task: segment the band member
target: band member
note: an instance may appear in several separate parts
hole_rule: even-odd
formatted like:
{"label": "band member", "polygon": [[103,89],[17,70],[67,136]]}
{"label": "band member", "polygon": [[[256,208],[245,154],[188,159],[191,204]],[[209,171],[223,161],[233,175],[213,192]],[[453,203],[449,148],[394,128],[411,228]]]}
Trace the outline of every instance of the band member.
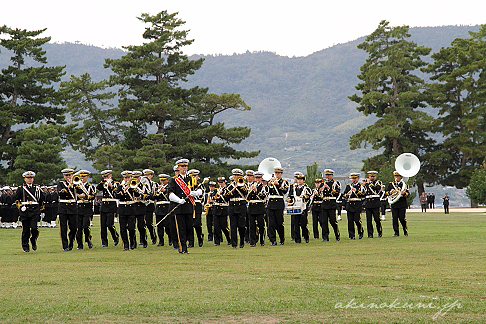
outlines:
{"label": "band member", "polygon": [[248,191],[243,176],[243,171],[240,169],[232,169],[233,181],[229,186],[224,196],[229,199],[229,210],[231,235],[231,243],[233,248],[238,248],[238,233],[240,237],[239,247],[243,249],[245,241],[245,230],[247,209],[246,206],[246,198]]}
{"label": "band member", "polygon": [[94,208],[93,204],[96,192],[96,189],[94,185],[87,182],[89,178],[90,172],[86,170],[82,170],[78,172],[81,179],[80,183],[76,185],[77,203],[77,213],[78,215],[76,240],[78,244],[78,249],[83,249],[83,231],[84,233],[84,241],[88,244],[89,250],[93,247],[91,234],[90,223],[94,212],[93,208]]}
{"label": "band member", "polygon": [[295,206],[300,205],[302,208],[302,212],[297,214],[291,214],[291,227],[292,235],[294,239],[295,243],[301,243],[301,229],[302,231],[302,235],[306,243],[309,243],[309,232],[307,226],[307,205],[309,202],[311,194],[311,190],[305,183],[305,175],[301,173],[296,175],[297,182],[293,185],[289,191],[289,197],[288,195],[289,205]]}
{"label": "band member", "polygon": [[202,200],[204,196],[205,189],[204,184],[199,182],[200,177],[199,176],[200,171],[195,169],[191,169],[188,173],[191,178],[192,178],[190,186],[189,186],[191,190],[196,191],[200,190],[201,195],[194,196],[195,200],[193,220],[193,228],[188,234],[188,239],[189,243],[188,247],[194,247],[194,230],[198,239],[198,246],[202,248],[204,235],[202,231],[202,215],[203,207]]}
{"label": "band member", "polygon": [[[51,227],[52,209],[52,204],[51,191],[49,187],[45,186],[41,186],[41,188],[45,195],[45,199],[44,208],[45,209],[41,210],[42,227]],[[44,214],[43,218],[42,214]]]}
{"label": "band member", "polygon": [[114,221],[117,211],[117,207],[118,199],[115,198],[115,190],[121,184],[117,181],[114,181],[112,175],[112,170],[105,170],[101,172],[103,179],[97,186],[96,189],[103,192],[102,200],[100,208],[100,212],[101,236],[102,247],[108,247],[107,229],[109,230],[111,235],[114,242],[114,246],[117,246],[119,242],[119,236],[114,225]]}
{"label": "band member", "polygon": [[285,209],[284,196],[287,194],[289,187],[288,181],[282,179],[283,172],[283,168],[277,166],[274,170],[274,176],[268,182],[268,193],[267,214],[269,223],[268,230],[269,239],[273,246],[277,245],[276,238],[276,233],[278,233],[280,241],[280,245],[283,245],[285,241],[284,218],[284,207]]}
{"label": "band member", "polygon": [[54,185],[50,187],[51,194],[52,208],[51,227],[57,227],[56,220],[57,220],[58,212],[59,200],[59,196],[56,185]]}
{"label": "band member", "polygon": [[427,203],[428,197],[425,192],[422,192],[422,193],[419,198],[419,199],[421,206],[421,210],[422,212],[426,212],[427,208],[428,201]]}
{"label": "band member", "polygon": [[339,182],[333,179],[334,173],[333,169],[325,169],[325,175],[326,179],[319,188],[319,190],[322,196],[322,218],[321,220],[323,241],[329,241],[329,224],[331,224],[335,235],[336,241],[340,241],[340,234],[336,217],[337,202],[341,195],[341,187]]}
{"label": "band member", "polygon": [[124,251],[128,251],[130,249],[134,250],[137,246],[135,232],[135,212],[134,207],[135,199],[134,201],[135,189],[129,185],[132,178],[132,171],[123,171],[121,173],[123,180],[120,185],[114,188],[115,198],[119,200],[118,211],[121,238],[123,243]]}
{"label": "band member", "polygon": [[208,234],[208,241],[213,241],[213,202],[211,198],[212,194],[215,192],[216,188],[216,182],[210,180],[209,185],[209,191],[204,194],[204,209],[206,216],[206,223]]}
{"label": "band member", "polygon": [[199,189],[195,190],[191,190],[188,185],[192,179],[187,175],[189,159],[180,159],[175,163],[178,167],[179,175],[176,177],[170,179],[168,187],[169,198],[171,202],[171,208],[175,207],[178,203],[180,205],[174,212],[174,219],[171,231],[176,236],[177,246],[180,253],[185,254],[190,254],[187,250],[187,234],[192,230],[194,207],[195,201],[194,196],[200,196],[203,192]]}
{"label": "band member", "polygon": [[[245,173],[245,179],[248,190],[250,186],[250,185],[254,183],[255,181],[255,177],[254,173],[256,173],[252,170],[246,170]],[[245,218],[246,219],[245,230],[245,243],[246,243],[250,244],[250,240],[249,221],[249,214],[247,214]]]}
{"label": "band member", "polygon": [[248,196],[248,214],[249,222],[250,244],[251,247],[255,247],[258,241],[260,241],[260,246],[264,246],[265,228],[264,213],[265,215],[265,199],[267,195],[267,187],[263,185],[262,180],[263,172],[257,171],[254,175],[255,182],[251,183],[248,188],[249,189]]}
{"label": "band member", "polygon": [[214,245],[218,247],[223,240],[222,234],[223,232],[225,236],[229,246],[231,244],[227,221],[228,215],[229,204],[225,197],[225,194],[227,189],[227,185],[225,177],[219,177],[218,182],[219,188],[215,190],[211,196],[211,200],[213,201],[213,210],[214,232]]}
{"label": "band member", "polygon": [[322,202],[323,200],[321,192],[319,190],[323,182],[322,178],[316,178],[315,181],[315,188],[312,192],[310,203],[310,209],[312,214],[313,232],[314,239],[319,239],[319,225],[321,228],[322,234],[324,234],[322,229],[323,225],[321,221],[322,219]]}
{"label": "band member", "polygon": [[355,224],[358,231],[359,239],[362,239],[364,232],[361,220],[362,204],[362,199],[366,196],[366,192],[364,187],[360,181],[360,173],[350,173],[351,180],[352,178],[352,183],[348,184],[347,185],[343,193],[346,197],[346,207],[348,222],[348,232],[350,240],[355,240]]}
{"label": "band member", "polygon": [[373,220],[374,220],[379,237],[382,237],[382,227],[380,215],[381,199],[382,192],[381,190],[383,185],[381,181],[376,179],[378,171],[368,171],[368,177],[365,183],[366,196],[365,197],[367,201],[366,204],[366,212],[367,226],[368,238],[373,238],[374,232],[373,224]]}
{"label": "band member", "polygon": [[24,252],[30,252],[29,240],[34,251],[37,250],[37,240],[39,233],[37,223],[40,219],[41,207],[45,200],[45,195],[42,191],[39,186],[34,184],[35,172],[31,171],[27,171],[22,174],[25,182],[22,186],[18,187],[17,191],[14,196],[14,201],[16,202],[19,209],[19,214],[22,225],[22,247]]}
{"label": "band member", "polygon": [[145,208],[145,223],[147,231],[150,233],[152,244],[157,244],[157,238],[155,229],[153,225],[153,217],[155,209],[155,204],[154,199],[156,183],[152,179],[154,175],[154,171],[150,169],[146,169],[142,171],[144,176],[142,181],[145,186],[144,200]]}
{"label": "band member", "polygon": [[160,183],[156,189],[154,198],[156,207],[155,212],[156,216],[157,228],[157,235],[159,239],[157,246],[164,246],[164,232],[167,232],[169,245],[172,245],[172,242],[170,230],[170,215],[166,215],[170,212],[170,201],[168,197],[167,186],[169,182],[169,175],[165,174],[160,174],[158,175]]}
{"label": "band member", "polygon": [[[58,181],[57,190],[59,194],[59,202],[58,211],[60,226],[60,233],[62,245],[64,251],[71,251],[73,248],[73,244],[77,231],[77,198],[76,189],[72,181],[74,170],[67,168],[61,171],[65,181]],[[69,233],[67,232],[69,227]]]}
{"label": "band member", "polygon": [[132,171],[132,177],[131,181],[133,181],[132,186],[134,189],[133,195],[134,201],[133,207],[138,231],[140,236],[140,245],[147,249],[148,243],[147,238],[145,217],[146,213],[146,206],[143,200],[145,193],[145,184],[141,183],[141,177],[143,173],[140,171]]}
{"label": "band member", "polygon": [[393,171],[394,178],[394,182],[389,183],[386,189],[386,195],[388,196],[392,195],[392,196],[396,195],[401,197],[397,201],[391,204],[392,220],[394,235],[392,236],[396,237],[399,236],[399,220],[403,228],[404,235],[408,237],[408,230],[406,216],[406,210],[408,207],[407,198],[410,194],[408,187],[406,183],[402,181],[402,177],[398,171]]}

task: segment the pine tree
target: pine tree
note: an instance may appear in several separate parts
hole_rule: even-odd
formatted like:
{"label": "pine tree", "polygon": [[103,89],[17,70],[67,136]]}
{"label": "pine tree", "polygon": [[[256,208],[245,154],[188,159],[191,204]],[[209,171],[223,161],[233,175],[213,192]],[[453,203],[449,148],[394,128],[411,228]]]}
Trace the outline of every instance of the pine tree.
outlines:
{"label": "pine tree", "polygon": [[44,120],[50,123],[64,123],[64,110],[58,106],[58,95],[53,84],[60,81],[65,66],[48,67],[46,56],[41,46],[49,41],[50,37],[37,37],[46,30],[28,31],[24,29],[13,29],[3,25],[0,29],[0,46],[12,53],[11,60],[11,65],[4,69],[0,75],[0,160],[7,163],[7,169],[3,172],[8,172],[15,168],[14,164],[17,154],[17,148],[12,145],[19,128]]}

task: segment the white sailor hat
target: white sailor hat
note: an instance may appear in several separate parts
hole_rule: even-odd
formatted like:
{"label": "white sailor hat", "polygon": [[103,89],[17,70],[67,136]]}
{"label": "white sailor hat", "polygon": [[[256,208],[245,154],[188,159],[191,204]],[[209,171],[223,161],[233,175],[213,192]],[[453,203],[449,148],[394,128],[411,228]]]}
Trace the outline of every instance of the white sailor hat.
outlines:
{"label": "white sailor hat", "polygon": [[325,174],[328,175],[333,175],[334,174],[334,170],[330,169],[325,169]]}
{"label": "white sailor hat", "polygon": [[297,176],[294,176],[298,179],[304,179],[305,181],[305,175],[303,173],[299,172]]}
{"label": "white sailor hat", "polygon": [[378,171],[368,171],[367,174],[372,176],[375,175],[375,177],[378,173]]}
{"label": "white sailor hat", "polygon": [[360,177],[360,173],[358,172],[352,172],[351,174],[350,172],[350,177],[352,178],[356,178]]}
{"label": "white sailor hat", "polygon": [[243,176],[243,171],[241,169],[237,168],[233,169],[232,170],[232,174],[235,175]]}
{"label": "white sailor hat", "polygon": [[214,181],[209,181],[209,186],[216,186],[216,182]]}
{"label": "white sailor hat", "polygon": [[132,175],[132,171],[126,170],[122,172],[121,171],[121,175],[124,177],[131,177]]}
{"label": "white sailor hat", "polygon": [[263,177],[264,173],[260,171],[256,171],[254,174],[255,177],[259,178]]}
{"label": "white sailor hat", "polygon": [[189,164],[189,160],[187,159],[180,159],[176,161],[176,165],[179,166],[185,166]]}
{"label": "white sailor hat", "polygon": [[92,173],[90,171],[86,170],[80,170],[79,173],[81,176],[88,176]]}
{"label": "white sailor hat", "polygon": [[248,176],[254,176],[255,174],[256,173],[252,170],[246,170],[245,174]]}
{"label": "white sailor hat", "polygon": [[144,175],[155,174],[155,172],[153,170],[149,169],[145,169],[142,171]]}
{"label": "white sailor hat", "polygon": [[158,176],[160,181],[161,180],[165,180],[169,178],[170,176],[166,174],[160,174]]}
{"label": "white sailor hat", "polygon": [[0,189],[2,190],[10,190],[12,189],[8,186],[4,186],[4,187]]}
{"label": "white sailor hat", "polygon": [[60,171],[65,175],[73,174],[74,172],[74,170],[70,168],[66,168]]}
{"label": "white sailor hat", "polygon": [[140,171],[132,171],[132,176],[137,177],[139,177],[143,175],[144,174]]}
{"label": "white sailor hat", "polygon": [[226,178],[224,177],[218,177],[217,181],[218,179],[218,182],[226,182]]}
{"label": "white sailor hat", "polygon": [[394,176],[401,176],[401,174],[397,171],[395,170],[393,173]]}
{"label": "white sailor hat", "polygon": [[275,167],[274,169],[274,173],[275,172],[283,173],[284,171],[285,170],[281,167]]}
{"label": "white sailor hat", "polygon": [[32,178],[36,176],[36,173],[33,171],[27,171],[23,173],[22,176],[24,178],[29,178],[33,177]]}
{"label": "white sailor hat", "polygon": [[174,171],[178,171],[178,165],[174,165],[173,169]]}
{"label": "white sailor hat", "polygon": [[200,171],[196,169],[192,169],[188,171],[188,174],[191,175],[197,175],[201,172]]}
{"label": "white sailor hat", "polygon": [[103,170],[102,172],[101,170],[101,175],[104,176],[111,174],[112,174],[112,170]]}

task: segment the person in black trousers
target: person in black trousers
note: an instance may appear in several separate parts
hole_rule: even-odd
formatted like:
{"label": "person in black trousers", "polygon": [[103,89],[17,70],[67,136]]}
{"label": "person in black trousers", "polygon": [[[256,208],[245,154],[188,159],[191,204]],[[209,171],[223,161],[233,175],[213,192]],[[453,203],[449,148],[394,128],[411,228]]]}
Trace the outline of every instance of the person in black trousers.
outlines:
{"label": "person in black trousers", "polygon": [[366,190],[362,183],[359,181],[360,177],[360,173],[355,172],[350,174],[351,180],[352,178],[352,183],[348,184],[347,185],[343,193],[346,198],[346,207],[348,222],[348,232],[350,240],[355,240],[355,224],[358,232],[359,239],[362,239],[364,232],[361,219],[362,205],[362,201],[366,194]]}
{"label": "person in black trousers", "polygon": [[406,217],[406,210],[408,206],[407,198],[410,194],[407,184],[403,181],[402,182],[402,177],[398,171],[394,171],[394,182],[389,183],[386,189],[386,195],[389,196],[399,195],[400,198],[395,202],[391,204],[392,217],[392,221],[394,233],[394,237],[399,237],[399,222],[402,224],[404,236],[408,236],[408,227]]}
{"label": "person in black trousers", "polygon": [[27,171],[22,174],[24,178],[25,184],[19,186],[15,195],[14,199],[19,209],[19,216],[22,223],[22,247],[24,252],[30,252],[29,239],[32,246],[32,250],[37,250],[37,240],[39,233],[37,224],[40,220],[41,206],[45,200],[45,194],[38,185],[33,184],[36,173],[32,171]]}
{"label": "person in black trousers", "polygon": [[443,199],[443,203],[444,209],[445,214],[449,214],[449,207],[450,199],[447,193],[446,193],[444,197],[441,199]]}
{"label": "person in black trousers", "polygon": [[[72,177],[75,170],[68,168],[61,170],[65,181],[59,181],[57,185],[57,189],[59,197],[58,211],[60,226],[60,232],[62,247],[64,251],[70,251],[72,250],[77,231],[77,198],[76,189],[72,182]],[[67,232],[69,227],[69,233]]]}
{"label": "person in black trousers", "polygon": [[136,240],[135,225],[134,197],[135,193],[135,189],[130,186],[130,181],[132,177],[132,171],[126,171],[121,172],[123,179],[121,185],[115,188],[115,198],[119,200],[118,210],[117,211],[119,219],[120,229],[120,234],[123,243],[124,251],[128,251],[130,249],[134,250],[137,246]]}
{"label": "person in black trousers", "polygon": [[87,170],[82,170],[77,173],[81,176],[81,183],[76,186],[77,201],[78,207],[77,206],[78,218],[78,227],[76,239],[78,244],[78,249],[84,249],[83,240],[83,231],[84,233],[84,240],[87,244],[89,249],[93,248],[92,239],[90,225],[93,215],[94,211],[94,205],[93,204],[96,192],[96,188],[93,184],[89,184],[87,181],[91,172]]}
{"label": "person in black trousers", "polygon": [[322,196],[322,214],[321,218],[323,242],[329,241],[329,223],[333,229],[335,236],[336,241],[340,241],[340,234],[338,225],[336,217],[336,211],[338,207],[338,201],[341,195],[341,187],[338,181],[333,179],[334,174],[334,170],[330,169],[325,169],[325,175],[326,179],[319,188],[320,195]]}
{"label": "person in black trousers", "polygon": [[189,160],[185,159],[181,159],[176,162],[179,172],[178,176],[170,179],[168,187],[169,198],[171,202],[171,209],[177,206],[174,212],[173,224],[171,229],[171,233],[174,233],[175,238],[174,242],[177,242],[177,246],[180,253],[185,254],[190,254],[187,250],[187,236],[193,225],[193,217],[195,200],[194,197],[202,194],[201,189],[191,190],[188,185],[192,181],[191,177],[187,175]]}
{"label": "person in black trousers", "polygon": [[108,243],[107,230],[109,230],[111,235],[114,242],[114,246],[117,246],[119,242],[119,235],[114,225],[114,219],[117,212],[117,207],[118,199],[115,198],[115,189],[121,184],[117,181],[114,181],[112,177],[112,170],[105,170],[101,172],[103,179],[97,186],[97,190],[103,192],[102,200],[100,208],[100,221],[101,229],[100,227],[102,247],[107,247]]}
{"label": "person in black trousers", "polygon": [[373,238],[374,234],[373,221],[375,222],[377,232],[379,237],[382,237],[382,227],[380,215],[381,199],[380,201],[382,186],[382,182],[376,179],[378,171],[368,171],[368,178],[365,183],[366,197],[366,212],[367,226],[368,238]]}
{"label": "person in black trousers", "polygon": [[277,245],[277,233],[280,241],[280,245],[284,245],[285,239],[284,214],[285,205],[284,198],[289,189],[289,185],[288,181],[283,179],[282,177],[284,170],[282,167],[274,167],[274,176],[267,182],[268,192],[267,210],[268,224],[268,235],[272,246]]}
{"label": "person in black trousers", "polygon": [[164,232],[167,233],[169,245],[172,245],[172,242],[170,230],[170,215],[166,215],[170,212],[169,205],[170,207],[170,201],[168,197],[167,188],[169,180],[169,175],[165,174],[160,174],[158,175],[160,183],[155,190],[154,198],[155,200],[155,210],[157,229],[157,234],[159,241],[158,246],[164,246]]}
{"label": "person in black trousers", "polygon": [[231,244],[227,221],[229,212],[229,204],[226,200],[225,195],[227,188],[226,181],[225,177],[219,177],[218,182],[219,188],[213,191],[210,197],[213,206],[212,208],[214,228],[214,245],[218,247],[222,241],[223,243],[223,233],[229,246]]}

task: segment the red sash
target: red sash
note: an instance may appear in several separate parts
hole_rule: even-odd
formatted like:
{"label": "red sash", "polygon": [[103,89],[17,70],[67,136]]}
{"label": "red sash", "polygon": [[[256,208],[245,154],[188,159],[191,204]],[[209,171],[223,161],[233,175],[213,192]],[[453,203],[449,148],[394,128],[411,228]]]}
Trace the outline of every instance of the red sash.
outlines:
{"label": "red sash", "polygon": [[175,180],[176,182],[179,186],[184,192],[194,206],[195,203],[195,199],[194,197],[190,195],[190,191],[191,191],[188,186],[180,177],[176,177]]}

